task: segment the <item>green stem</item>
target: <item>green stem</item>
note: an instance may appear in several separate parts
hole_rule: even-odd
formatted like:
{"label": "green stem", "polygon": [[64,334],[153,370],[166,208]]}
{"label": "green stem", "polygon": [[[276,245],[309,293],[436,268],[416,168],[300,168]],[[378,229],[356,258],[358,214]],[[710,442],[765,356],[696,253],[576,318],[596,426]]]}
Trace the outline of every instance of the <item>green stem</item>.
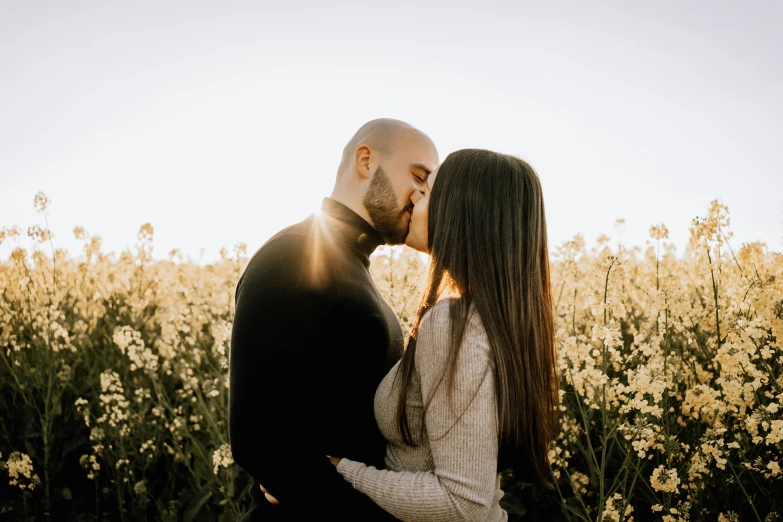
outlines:
{"label": "green stem", "polygon": [[641,460],[637,459],[637,464],[635,468],[633,478],[630,486],[628,492],[624,491],[623,498],[623,504],[622,509],[621,516],[623,516],[627,507],[629,503],[635,487],[637,478],[639,477],[639,472],[640,464]]}
{"label": "green stem", "polygon": [[[575,385],[574,386],[574,392],[576,396],[576,402],[583,422],[585,434],[590,455],[588,456],[592,457],[592,462],[588,461],[588,465],[591,470],[591,475],[595,477],[600,466],[599,466],[591,440],[590,435],[590,429],[588,423],[587,417],[582,407],[582,402]],[[573,376],[569,367],[568,371],[573,384],[574,382]]]}
{"label": "green stem", "polygon": [[[589,512],[587,507],[585,504],[581,495],[575,486],[571,476],[566,467],[562,467],[563,471],[565,472],[567,476],[572,489],[574,492],[584,511],[586,520],[589,520]],[[557,481],[554,482],[557,484]],[[558,490],[559,492],[559,485]]]}
{"label": "green stem", "polygon": [[718,287],[714,275],[714,271],[712,265],[711,256],[708,249],[707,254],[710,265],[710,271],[713,291],[713,295],[715,306],[716,332],[717,330],[717,346],[719,350],[722,344],[721,339],[720,327],[719,310],[719,304]]}
{"label": "green stem", "polygon": [[758,522],[762,522],[762,520],[745,488],[730,461],[727,458],[727,462],[733,474],[735,479],[739,485],[741,489],[752,509],[757,518]]}
{"label": "green stem", "polygon": [[[602,436],[601,459],[599,481],[599,491],[598,520],[602,520],[605,501],[605,480],[604,476],[605,472],[607,456],[607,416],[606,393],[606,383],[602,383],[602,390],[601,412],[602,416]],[[603,323],[606,327],[607,317],[607,312],[606,307],[607,303],[609,278],[611,270],[615,263],[614,259],[608,269],[606,274],[603,306],[604,319]],[[605,341],[602,341],[602,374],[608,379],[607,373],[608,359],[608,348]]]}

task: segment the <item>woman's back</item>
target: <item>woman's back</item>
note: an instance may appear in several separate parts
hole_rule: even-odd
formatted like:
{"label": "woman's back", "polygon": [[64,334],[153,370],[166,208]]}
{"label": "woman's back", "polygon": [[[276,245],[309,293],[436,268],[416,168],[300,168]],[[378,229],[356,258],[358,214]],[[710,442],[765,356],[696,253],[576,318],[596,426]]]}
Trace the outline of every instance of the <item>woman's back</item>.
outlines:
{"label": "woman's back", "polygon": [[[400,364],[390,371],[379,386],[375,398],[375,415],[381,431],[388,441],[386,460],[387,469],[395,471],[420,472],[420,480],[402,480],[391,483],[389,474],[344,459],[337,468],[356,488],[368,494],[382,507],[402,520],[452,521],[456,520],[507,521],[507,515],[500,507],[499,502],[503,495],[497,470],[498,448],[497,409],[489,341],[480,316],[474,306],[470,309],[457,360],[452,397],[448,395],[449,384],[447,378],[438,386],[447,364],[451,335],[451,322],[449,316],[449,299],[439,302],[425,315],[419,328],[415,358],[415,369],[407,397],[407,415],[412,435],[418,446],[414,447],[405,444],[398,428],[397,413],[400,380],[394,381]],[[431,395],[432,400],[424,416],[424,403]]]}

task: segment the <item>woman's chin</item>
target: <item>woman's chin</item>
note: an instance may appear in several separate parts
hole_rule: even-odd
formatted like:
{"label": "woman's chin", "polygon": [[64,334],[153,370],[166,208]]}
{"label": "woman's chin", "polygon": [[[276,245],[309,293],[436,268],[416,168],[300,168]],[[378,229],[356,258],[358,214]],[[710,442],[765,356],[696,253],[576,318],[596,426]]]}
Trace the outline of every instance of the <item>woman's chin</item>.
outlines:
{"label": "woman's chin", "polygon": [[411,234],[409,234],[406,238],[405,244],[409,247],[420,252],[424,253],[428,253],[427,245],[420,241]]}

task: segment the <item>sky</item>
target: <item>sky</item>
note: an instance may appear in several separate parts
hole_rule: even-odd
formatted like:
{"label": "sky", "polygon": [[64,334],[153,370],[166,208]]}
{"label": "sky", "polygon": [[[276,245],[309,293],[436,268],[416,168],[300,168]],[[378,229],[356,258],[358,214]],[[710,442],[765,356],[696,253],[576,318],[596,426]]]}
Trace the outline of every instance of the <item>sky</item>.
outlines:
{"label": "sky", "polygon": [[[250,253],[280,229],[313,213],[330,193],[343,146],[364,122],[381,116],[405,120],[428,134],[436,142],[441,158],[460,148],[486,148],[522,157],[539,173],[544,192],[551,249],[581,233],[590,247],[601,233],[627,245],[645,245],[651,225],[664,222],[679,252],[684,251],[692,218],[705,215],[713,198],[729,206],[735,244],[763,240],[771,250],[783,251],[783,170],[778,159],[783,146],[783,2],[659,1],[465,2],[461,1],[331,2],[309,1],[265,2],[101,2],[0,0],[0,227],[41,223],[32,199],[41,190],[52,200],[48,218],[57,246],[79,250],[71,230],[78,225],[103,238],[104,249],[118,252],[133,245],[140,226],[148,221],[155,229],[155,254],[162,257],[176,247],[189,259],[204,263],[217,259],[220,248],[245,242]],[[0,245],[0,256],[8,256],[8,244]]]}

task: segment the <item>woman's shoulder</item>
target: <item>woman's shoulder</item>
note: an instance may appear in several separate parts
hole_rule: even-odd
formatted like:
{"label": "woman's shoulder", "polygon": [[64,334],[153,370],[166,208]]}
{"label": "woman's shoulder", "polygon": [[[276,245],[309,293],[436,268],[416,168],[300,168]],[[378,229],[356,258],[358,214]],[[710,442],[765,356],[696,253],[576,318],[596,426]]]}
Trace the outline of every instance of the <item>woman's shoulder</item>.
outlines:
{"label": "woman's shoulder", "polygon": [[419,330],[420,331],[424,329],[428,330],[433,329],[446,328],[450,327],[450,306],[455,300],[452,298],[438,300],[430,309],[426,311],[422,318]]}
{"label": "woman's shoulder", "polygon": [[[451,307],[458,304],[458,298],[446,298],[437,302],[423,316],[419,330],[420,332],[424,331],[451,332]],[[471,303],[468,312],[465,335],[486,335],[481,317],[475,303]]]}
{"label": "woman's shoulder", "polygon": [[[447,356],[451,345],[452,326],[451,321],[451,307],[457,304],[455,298],[449,298],[438,301],[424,316],[419,329],[417,343],[417,354],[427,355],[431,358],[441,359]],[[487,356],[490,350],[488,338],[480,315],[475,305],[471,303],[467,317],[467,322],[462,336],[460,354],[461,358],[467,355],[476,356],[480,355]]]}

